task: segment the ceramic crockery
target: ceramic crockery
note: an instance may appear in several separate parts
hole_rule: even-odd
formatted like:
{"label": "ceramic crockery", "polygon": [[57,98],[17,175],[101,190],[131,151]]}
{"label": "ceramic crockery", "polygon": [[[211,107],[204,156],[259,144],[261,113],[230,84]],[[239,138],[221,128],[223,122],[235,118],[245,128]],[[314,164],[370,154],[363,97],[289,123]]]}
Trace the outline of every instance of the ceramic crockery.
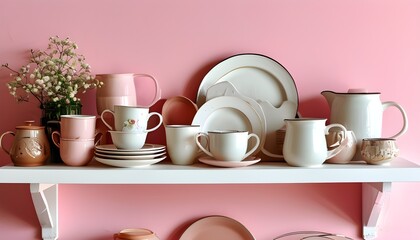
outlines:
{"label": "ceramic crockery", "polygon": [[[16,127],[16,133],[12,131],[8,131],[4,133],[0,136],[0,143],[3,150],[10,156],[12,161],[14,165],[19,166],[36,166],[43,165],[47,161],[50,156],[50,146],[47,137],[45,133],[45,128],[38,126],[33,126],[33,121],[26,121],[25,125]],[[14,140],[10,148],[6,148],[3,144],[3,138],[7,135],[14,135]]]}
{"label": "ceramic crockery", "polygon": [[[150,132],[156,130],[162,123],[163,119],[161,113],[153,112],[149,113],[149,108],[140,107],[136,106],[132,106],[116,105],[114,107],[114,111],[107,109],[104,110],[101,115],[101,118],[103,122],[110,130],[130,132]],[[160,119],[157,125],[147,130],[149,118],[156,115]],[[107,118],[104,116],[108,113],[114,117],[114,128],[107,122]]]}
{"label": "ceramic crockery", "polygon": [[384,164],[390,162],[393,158],[397,157],[399,153],[399,149],[396,143],[396,139],[388,138],[367,138],[362,140],[361,155],[363,160],[370,164]]}
{"label": "ceramic crockery", "polygon": [[335,149],[341,145],[339,144],[345,140],[344,134],[345,135],[347,139],[347,143],[343,146],[342,150],[336,155],[326,160],[328,161],[325,162],[332,163],[346,163],[350,162],[353,158],[356,152],[357,146],[357,140],[355,135],[353,131],[349,131],[349,130],[345,133],[342,131],[337,131],[331,130],[328,135],[326,135],[327,146],[329,150]]}
{"label": "ceramic crockery", "polygon": [[75,166],[81,166],[86,165],[93,159],[94,153],[94,147],[99,141],[95,142],[95,138],[89,139],[66,139],[60,138],[58,143],[53,137],[53,142],[60,150],[60,156],[63,161],[66,165]]}
{"label": "ceramic crockery", "polygon": [[114,131],[108,131],[110,132],[113,144],[119,149],[129,149],[133,150],[136,149],[141,149],[144,145],[146,140],[147,134],[147,132],[134,132]]}
{"label": "ceramic crockery", "polygon": [[124,229],[122,230],[118,233],[114,234],[114,240],[159,240],[159,239],[155,233],[148,229],[142,228],[138,228],[136,229]]}
{"label": "ceramic crockery", "polygon": [[103,135],[101,132],[96,133],[90,138],[69,138],[63,137],[63,134],[61,132],[57,131],[53,131],[51,134],[51,138],[53,142],[57,142],[60,141],[56,139],[76,140],[88,140],[93,138],[96,141],[100,141],[102,139]]}
{"label": "ceramic crockery", "polygon": [[[207,133],[201,132],[196,135],[195,140],[198,147],[206,154],[216,159],[226,161],[241,161],[251,155],[258,148],[260,141],[258,135],[246,131],[224,130],[216,130],[214,131],[210,131]],[[255,138],[255,143],[253,147],[247,152],[248,143],[251,138]],[[200,138],[204,138],[208,145],[208,149],[202,146],[202,143],[200,142]]]}
{"label": "ceramic crockery", "polygon": [[338,123],[344,125],[349,130],[353,131],[358,140],[357,149],[354,160],[361,160],[360,151],[363,138],[382,138],[382,124],[383,112],[390,107],[395,107],[401,113],[403,121],[399,132],[389,138],[397,138],[407,131],[408,123],[406,112],[398,103],[391,101],[385,102],[381,102],[379,92],[368,92],[362,89],[357,90],[351,89],[346,93],[338,93],[331,91],[324,91],[321,93],[326,99],[331,109],[330,120],[331,123]]}
{"label": "ceramic crockery", "polygon": [[194,163],[198,154],[199,154],[199,149],[195,141],[195,137],[200,131],[200,125],[166,125],[165,130],[168,153],[173,164],[180,165],[189,165]]}
{"label": "ceramic crockery", "polygon": [[[283,153],[284,159],[289,165],[301,167],[313,167],[322,165],[326,160],[338,154],[343,148],[347,142],[346,135],[347,129],[340,124],[331,124],[327,126],[325,124],[327,119],[309,118],[297,118],[295,119],[285,119],[286,123],[286,133],[283,148]],[[341,129],[344,133],[344,141],[340,143],[336,149],[328,150],[327,147],[325,136],[333,127]]]}
{"label": "ceramic crockery", "polygon": [[95,138],[96,120],[96,116],[90,115],[60,115],[60,133],[62,138],[71,139],[88,139]]}
{"label": "ceramic crockery", "polygon": [[138,92],[141,93],[141,91],[136,89],[135,79],[141,79],[148,78],[152,80],[155,85],[155,95],[153,101],[145,107],[149,107],[155,103],[160,99],[161,95],[161,90],[158,83],[154,77],[150,75],[146,74],[122,73],[120,74],[100,74],[96,75],[97,79],[104,83],[101,87],[96,89],[96,97],[97,113],[100,114],[106,109],[114,110],[114,105],[118,105],[137,106],[137,96]]}
{"label": "ceramic crockery", "polygon": [[[164,126],[169,125],[191,125],[192,121],[198,109],[197,105],[193,101],[188,98],[184,96],[176,96],[174,97],[168,98],[165,102],[162,107],[162,112],[163,122]],[[179,113],[182,112],[182,114]]]}

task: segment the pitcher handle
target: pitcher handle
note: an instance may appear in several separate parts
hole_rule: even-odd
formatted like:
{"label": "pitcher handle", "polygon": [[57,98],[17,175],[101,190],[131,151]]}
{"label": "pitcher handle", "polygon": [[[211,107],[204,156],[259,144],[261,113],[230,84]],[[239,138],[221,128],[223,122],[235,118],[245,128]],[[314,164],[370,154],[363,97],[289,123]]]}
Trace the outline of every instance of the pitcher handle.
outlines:
{"label": "pitcher handle", "polygon": [[334,123],[335,124],[330,124],[325,127],[325,135],[327,135],[329,134],[329,130],[334,127],[341,128],[343,132],[343,137],[344,141],[342,141],[338,147],[331,150],[327,151],[327,159],[329,159],[335,156],[342,151],[347,144],[348,142],[347,134],[347,130],[344,126],[340,124]]}
{"label": "pitcher handle", "polygon": [[150,132],[155,130],[162,125],[163,121],[163,119],[162,115],[157,112],[152,112],[148,114],[148,119],[150,119],[150,117],[154,115],[158,116],[159,120],[159,122],[155,127],[148,129],[146,129],[146,132]]}
{"label": "pitcher handle", "polygon": [[148,74],[134,74],[134,77],[147,77],[152,79],[155,85],[155,90],[156,88],[154,99],[151,104],[150,104],[144,107],[149,107],[153,105],[159,100],[161,99],[161,89],[156,79],[152,76]]}
{"label": "pitcher handle", "polygon": [[7,154],[8,155],[10,155],[10,150],[7,150],[4,146],[2,141],[4,136],[8,134],[10,134],[14,136],[15,136],[15,133],[12,131],[8,131],[4,133],[0,136],[0,144],[2,148]]}
{"label": "pitcher handle", "polygon": [[115,118],[114,112],[108,109],[105,109],[101,114],[101,119],[103,123],[107,126],[109,130],[113,130],[112,126],[106,122],[106,120],[104,118],[105,113],[109,113]]}
{"label": "pitcher handle", "polygon": [[387,108],[392,107],[392,106],[397,108],[401,113],[403,117],[403,126],[401,130],[398,133],[391,137],[389,138],[396,138],[400,136],[406,132],[408,128],[408,120],[407,115],[404,109],[397,103],[392,101],[387,101],[389,102],[383,102],[382,104],[383,110],[384,112]]}
{"label": "pitcher handle", "polygon": [[255,133],[250,133],[248,136],[248,142],[249,140],[249,139],[254,138],[256,139],[256,142],[252,149],[247,152],[243,158],[244,159],[245,159],[251,155],[259,146],[260,142],[260,140],[258,136],[259,135],[253,134]]}
{"label": "pitcher handle", "polygon": [[207,134],[203,132],[199,132],[201,133],[197,133],[195,137],[195,141],[198,147],[206,154],[214,158],[213,154],[208,150],[201,145],[200,140],[199,142],[200,137],[202,137],[206,139],[206,143],[208,143],[205,145],[209,146],[209,139],[208,134]]}

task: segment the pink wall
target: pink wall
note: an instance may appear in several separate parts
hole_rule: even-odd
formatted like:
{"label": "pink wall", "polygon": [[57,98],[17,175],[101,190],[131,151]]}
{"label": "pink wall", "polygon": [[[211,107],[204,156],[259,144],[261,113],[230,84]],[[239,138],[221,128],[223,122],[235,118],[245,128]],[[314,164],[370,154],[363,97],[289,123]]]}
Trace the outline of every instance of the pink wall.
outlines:
{"label": "pink wall", "polygon": [[[268,55],[283,64],[294,77],[300,96],[300,111],[304,116],[328,117],[328,107],[319,93],[323,90],[345,91],[351,87],[360,87],[382,92],[382,100],[394,100],[403,105],[410,119],[409,131],[398,140],[401,156],[418,163],[418,142],[420,114],[417,108],[420,53],[420,1],[410,0],[325,0],[309,1],[270,0],[200,1],[190,0],[164,1],[129,0],[123,1],[102,0],[90,1],[77,0],[67,1],[27,1],[2,0],[0,11],[0,61],[17,67],[25,63],[28,48],[44,48],[50,35],[68,36],[76,41],[95,73],[118,72],[140,72],[152,74],[157,78],[163,90],[163,98],[179,95],[195,98],[199,84],[204,76],[218,61],[236,53],[253,52]],[[60,218],[60,239],[84,239],[95,240],[110,239],[113,233],[125,227],[145,227],[156,231],[161,238],[168,240],[177,239],[188,224],[201,217],[213,214],[221,214],[235,218],[248,227],[257,239],[269,239],[286,232],[300,230],[318,230],[342,233],[357,239],[361,238],[361,184],[286,184],[278,185],[70,185],[60,186],[59,204]],[[2,239],[40,239],[40,229],[26,184],[0,184],[0,230]],[[379,233],[379,239],[415,239],[418,229],[420,183],[398,183],[393,185],[391,203]],[[0,120],[0,133],[4,132],[29,119],[39,120],[40,114],[35,103],[17,104],[4,87],[0,87],[0,108],[4,110]],[[401,119],[391,111],[385,114],[384,135],[390,135],[396,131]],[[94,91],[84,97],[84,114],[95,114]],[[162,143],[162,128],[147,141]],[[5,153],[0,151],[0,165],[11,163]],[[8,71],[0,70],[0,79],[4,84],[8,79]],[[144,89],[139,100],[145,102],[149,96]],[[157,104],[153,109],[159,111],[162,105]]]}

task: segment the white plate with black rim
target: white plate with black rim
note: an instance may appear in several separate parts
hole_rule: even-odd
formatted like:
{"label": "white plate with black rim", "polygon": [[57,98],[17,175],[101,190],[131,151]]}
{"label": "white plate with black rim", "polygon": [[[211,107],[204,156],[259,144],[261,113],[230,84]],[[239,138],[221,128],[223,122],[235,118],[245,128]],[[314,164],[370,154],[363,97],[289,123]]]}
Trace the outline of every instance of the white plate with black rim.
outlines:
{"label": "white plate with black rim", "polygon": [[291,101],[296,103],[295,116],[297,112],[298,102],[298,95],[296,86],[292,77],[285,67],[278,62],[271,58],[260,54],[240,54],[232,56],[222,61],[216,65],[206,74],[201,83],[198,90],[196,103],[199,108],[205,103],[207,90],[213,85],[225,81],[231,82],[240,93],[257,101],[267,101],[273,106],[277,108],[281,106],[284,101]]}

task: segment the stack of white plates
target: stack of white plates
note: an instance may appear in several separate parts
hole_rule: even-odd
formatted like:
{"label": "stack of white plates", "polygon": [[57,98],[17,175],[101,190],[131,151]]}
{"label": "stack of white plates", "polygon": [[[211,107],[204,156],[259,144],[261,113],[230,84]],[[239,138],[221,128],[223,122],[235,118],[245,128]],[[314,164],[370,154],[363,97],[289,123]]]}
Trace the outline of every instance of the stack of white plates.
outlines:
{"label": "stack of white plates", "polygon": [[284,119],[295,118],[297,114],[299,100],[296,85],[290,73],[280,63],[269,57],[259,54],[235,54],[216,65],[206,74],[201,83],[198,90],[196,102],[199,109],[193,120],[193,124],[201,125],[201,131],[206,132],[210,130],[244,130],[257,134],[260,139],[260,144],[255,153],[262,152],[263,159],[282,159],[281,152],[283,142],[280,136],[285,124]]}
{"label": "stack of white plates", "polygon": [[108,144],[106,145],[99,145],[95,147],[95,160],[101,163],[112,166],[119,167],[130,167],[130,168],[146,166],[160,162],[166,158],[166,148],[164,145],[152,144],[146,144],[140,149],[132,150],[120,149],[116,148],[114,144]]}

